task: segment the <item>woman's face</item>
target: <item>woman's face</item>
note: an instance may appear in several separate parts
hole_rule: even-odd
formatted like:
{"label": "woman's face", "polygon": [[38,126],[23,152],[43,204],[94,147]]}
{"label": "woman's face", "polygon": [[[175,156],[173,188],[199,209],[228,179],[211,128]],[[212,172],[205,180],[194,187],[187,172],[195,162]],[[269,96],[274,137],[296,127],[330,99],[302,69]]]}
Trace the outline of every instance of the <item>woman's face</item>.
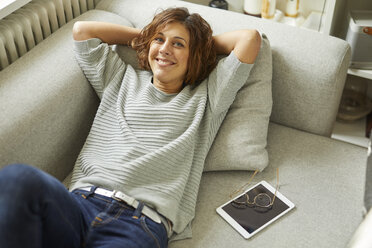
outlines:
{"label": "woman's face", "polygon": [[189,46],[190,38],[188,30],[180,23],[175,22],[167,24],[156,36],[152,43],[151,41],[148,59],[154,78],[154,83],[159,83],[163,85],[182,85],[187,71],[187,64],[189,56]]}

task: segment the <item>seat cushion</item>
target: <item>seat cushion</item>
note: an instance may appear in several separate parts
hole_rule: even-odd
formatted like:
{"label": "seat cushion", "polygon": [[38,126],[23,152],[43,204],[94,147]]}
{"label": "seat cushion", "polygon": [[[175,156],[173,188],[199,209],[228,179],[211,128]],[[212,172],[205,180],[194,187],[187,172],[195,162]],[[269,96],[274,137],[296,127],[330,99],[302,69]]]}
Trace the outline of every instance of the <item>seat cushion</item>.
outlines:
{"label": "seat cushion", "polygon": [[192,225],[193,235],[192,239],[174,242],[170,244],[169,248],[198,247],[236,247],[285,248],[289,247],[314,248],[345,247],[362,219],[364,183],[361,179],[365,177],[366,149],[324,137],[307,133],[271,123],[269,129],[268,149],[270,162],[269,166],[262,172],[257,174],[250,185],[265,180],[275,187],[276,181],[276,168],[279,168],[279,191],[296,205],[295,209],[279,219],[247,241],[216,213],[216,208],[228,201],[230,193],[248,181],[252,173],[247,171],[207,172],[203,175],[199,196],[196,208],[196,215]]}
{"label": "seat cushion", "polygon": [[[257,174],[249,186],[251,186],[263,179],[275,187],[276,183],[276,168],[279,168],[279,191],[295,204],[295,208],[251,238],[247,241],[216,213],[216,208],[220,206],[229,200],[229,194],[247,182],[253,173],[248,171],[203,172],[196,210],[196,215],[192,223],[193,238],[170,243],[169,248],[200,247],[224,248],[229,247],[242,247],[285,248],[290,247],[313,248],[346,247],[363,218],[363,203],[364,181],[359,178],[365,178],[367,151],[363,148],[335,140],[270,123],[269,128],[268,150],[271,163],[264,171]],[[67,185],[70,179],[66,177],[65,184]]]}

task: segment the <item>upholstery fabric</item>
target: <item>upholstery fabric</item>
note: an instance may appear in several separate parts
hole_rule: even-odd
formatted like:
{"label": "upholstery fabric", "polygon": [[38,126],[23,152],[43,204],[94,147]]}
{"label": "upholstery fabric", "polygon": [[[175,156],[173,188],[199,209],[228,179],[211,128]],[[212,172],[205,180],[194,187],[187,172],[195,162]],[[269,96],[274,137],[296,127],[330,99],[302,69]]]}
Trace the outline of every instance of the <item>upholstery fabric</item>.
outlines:
{"label": "upholstery fabric", "polygon": [[368,149],[368,154],[366,174],[365,192],[364,199],[364,203],[366,210],[366,211],[370,211],[372,208],[372,180],[369,179],[372,179],[372,137],[371,135]]}

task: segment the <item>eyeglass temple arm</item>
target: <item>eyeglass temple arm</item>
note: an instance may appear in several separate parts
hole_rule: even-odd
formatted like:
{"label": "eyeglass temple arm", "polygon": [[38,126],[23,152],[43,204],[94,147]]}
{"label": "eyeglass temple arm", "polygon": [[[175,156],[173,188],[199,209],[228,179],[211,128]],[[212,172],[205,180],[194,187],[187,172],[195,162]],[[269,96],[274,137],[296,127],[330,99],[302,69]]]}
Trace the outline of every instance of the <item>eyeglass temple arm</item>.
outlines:
{"label": "eyeglass temple arm", "polygon": [[271,205],[273,205],[275,200],[279,185],[279,168],[277,168],[277,174],[276,172],[277,176],[277,183],[275,193],[273,199],[271,203]]}
{"label": "eyeglass temple arm", "polygon": [[258,172],[259,172],[259,170],[255,170],[254,174],[251,176],[247,183],[243,185],[238,189],[233,192],[229,195],[230,198],[234,198],[232,197],[239,192],[248,185],[250,184],[250,183]]}

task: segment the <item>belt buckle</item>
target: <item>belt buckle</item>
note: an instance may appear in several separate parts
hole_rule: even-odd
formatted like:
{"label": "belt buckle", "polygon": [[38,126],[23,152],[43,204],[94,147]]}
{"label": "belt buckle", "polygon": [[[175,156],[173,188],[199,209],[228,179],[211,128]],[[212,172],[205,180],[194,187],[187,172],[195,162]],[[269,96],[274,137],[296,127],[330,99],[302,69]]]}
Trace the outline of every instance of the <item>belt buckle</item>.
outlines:
{"label": "belt buckle", "polygon": [[112,196],[113,199],[118,201],[123,202],[129,205],[130,206],[135,207],[134,204],[136,200],[133,198],[129,196],[128,196],[120,191],[118,191],[114,190]]}
{"label": "belt buckle", "polygon": [[[138,204],[138,202],[136,199],[125,194],[123,192],[114,190],[112,193],[112,194],[111,198],[120,202],[123,202],[132,207],[137,208]],[[151,209],[146,206],[143,207],[142,213],[157,223],[161,224],[161,220],[159,216],[156,211]]]}

